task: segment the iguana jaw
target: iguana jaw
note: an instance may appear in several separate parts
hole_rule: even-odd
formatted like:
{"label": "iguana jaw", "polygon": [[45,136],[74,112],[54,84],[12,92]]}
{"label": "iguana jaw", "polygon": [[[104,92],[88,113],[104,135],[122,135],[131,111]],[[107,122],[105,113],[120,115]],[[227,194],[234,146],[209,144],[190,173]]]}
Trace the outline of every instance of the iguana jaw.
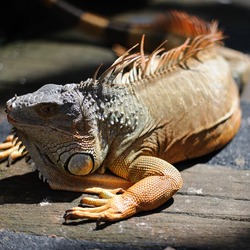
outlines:
{"label": "iguana jaw", "polygon": [[[94,168],[95,163],[94,158],[90,151],[83,152],[85,151],[76,152],[71,154],[67,154],[66,159],[64,156],[64,165],[61,161],[60,165],[54,163],[50,156],[46,152],[46,151],[39,148],[39,144],[33,143],[37,140],[30,138],[28,131],[31,131],[35,129],[42,129],[42,127],[35,125],[26,124],[19,122],[11,116],[11,112],[7,105],[6,109],[8,121],[14,126],[16,135],[24,144],[31,154],[33,160],[37,167],[37,168],[42,175],[45,180],[49,182],[49,176],[46,170],[44,173],[44,169],[48,168],[49,165],[51,169],[57,169],[61,172],[64,172],[71,175],[77,175],[81,176],[89,174]],[[36,155],[34,158],[34,154]]]}
{"label": "iguana jaw", "polygon": [[[54,164],[50,158],[48,154],[39,148],[39,146],[34,143],[24,131],[16,128],[14,130],[18,139],[22,141],[22,142],[26,147],[29,152],[32,160],[35,164],[36,167],[39,172],[39,176],[45,183],[45,181],[54,189],[61,189],[60,186],[65,184],[64,190],[70,190],[74,191],[72,185],[73,185],[75,179],[81,186],[83,182],[84,184],[84,179],[82,179],[85,175],[89,174],[93,168],[94,164],[93,157],[89,154],[75,154],[71,155],[63,168]],[[73,159],[76,161],[75,157],[80,156],[78,160],[85,159],[85,163],[81,162],[82,168],[78,169],[75,164],[75,170],[72,162],[70,163]],[[75,190],[76,191],[80,190]]]}

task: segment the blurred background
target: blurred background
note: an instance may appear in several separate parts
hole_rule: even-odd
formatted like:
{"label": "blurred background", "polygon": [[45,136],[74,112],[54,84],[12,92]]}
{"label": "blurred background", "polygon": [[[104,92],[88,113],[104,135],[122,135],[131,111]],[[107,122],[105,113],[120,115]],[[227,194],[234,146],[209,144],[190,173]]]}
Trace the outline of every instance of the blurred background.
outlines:
{"label": "blurred background", "polygon": [[[45,4],[46,1],[36,0],[12,0],[10,1],[2,1],[0,6],[0,104],[2,105],[15,94],[21,94],[33,91],[46,83],[51,82],[61,84],[72,82],[78,82],[92,76],[98,66],[104,62],[103,70],[111,64],[116,57],[111,48],[114,42],[104,41],[97,36],[92,38],[87,32],[77,26],[78,20],[65,12],[61,12]],[[114,1],[114,0],[101,1],[91,0],[68,0],[67,2],[80,9],[86,11],[110,18],[122,16],[126,13],[131,13],[128,21],[134,20],[141,22],[147,22],[147,15],[140,16],[136,13],[147,11],[165,11],[173,9],[182,10],[203,18],[209,21],[215,19],[219,20],[220,27],[224,32],[227,37],[225,41],[226,46],[245,52],[250,52],[250,1],[210,0],[177,0],[173,1],[163,0],[139,0],[135,1],[127,0]]]}

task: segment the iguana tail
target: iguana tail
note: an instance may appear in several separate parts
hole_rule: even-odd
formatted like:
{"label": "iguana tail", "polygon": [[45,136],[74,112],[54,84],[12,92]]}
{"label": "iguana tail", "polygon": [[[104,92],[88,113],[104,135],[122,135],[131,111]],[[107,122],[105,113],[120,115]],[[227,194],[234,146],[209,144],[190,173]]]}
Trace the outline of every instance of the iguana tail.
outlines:
{"label": "iguana tail", "polygon": [[167,49],[173,48],[180,45],[188,38],[193,38],[199,35],[209,34],[215,22],[209,23],[199,18],[180,11],[157,12],[143,13],[128,14],[125,19],[117,17],[110,18],[87,12],[73,5],[65,0],[43,0],[41,1],[52,8],[62,11],[72,18],[74,18],[79,27],[87,34],[94,37],[98,40],[113,44],[119,44],[126,47],[131,47],[139,41],[144,34],[147,38],[145,45],[146,50],[151,50],[158,46],[163,41],[168,40]]}

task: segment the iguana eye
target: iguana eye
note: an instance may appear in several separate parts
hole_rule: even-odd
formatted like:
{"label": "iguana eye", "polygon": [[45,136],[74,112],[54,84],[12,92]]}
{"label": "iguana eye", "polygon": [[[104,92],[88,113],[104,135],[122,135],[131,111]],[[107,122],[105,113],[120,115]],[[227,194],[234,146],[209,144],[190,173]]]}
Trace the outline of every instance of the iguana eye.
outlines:
{"label": "iguana eye", "polygon": [[40,116],[45,117],[51,117],[55,115],[56,115],[56,114],[58,110],[58,106],[57,104],[47,103],[44,103],[37,105],[35,108],[36,113]]}

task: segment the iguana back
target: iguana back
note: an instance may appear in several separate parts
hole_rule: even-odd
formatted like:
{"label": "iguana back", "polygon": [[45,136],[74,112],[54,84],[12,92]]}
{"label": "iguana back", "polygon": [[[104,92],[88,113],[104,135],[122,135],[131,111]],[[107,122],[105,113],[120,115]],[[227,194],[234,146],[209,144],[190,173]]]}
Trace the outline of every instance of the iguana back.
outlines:
{"label": "iguana back", "polygon": [[230,69],[226,61],[216,54],[216,47],[214,52],[210,51],[209,58],[199,59],[202,61],[190,60],[187,63],[188,69],[176,68],[166,73],[165,77],[155,77],[147,82],[145,88],[135,87],[135,91],[141,99],[142,103],[146,106],[150,115],[151,119],[150,129],[145,128],[146,131],[154,130],[153,135],[157,137],[157,146],[150,146],[155,151],[154,154],[172,163],[192,158],[206,154],[224,146],[234,136],[238,129],[240,124],[240,119],[239,92],[232,77]]}

